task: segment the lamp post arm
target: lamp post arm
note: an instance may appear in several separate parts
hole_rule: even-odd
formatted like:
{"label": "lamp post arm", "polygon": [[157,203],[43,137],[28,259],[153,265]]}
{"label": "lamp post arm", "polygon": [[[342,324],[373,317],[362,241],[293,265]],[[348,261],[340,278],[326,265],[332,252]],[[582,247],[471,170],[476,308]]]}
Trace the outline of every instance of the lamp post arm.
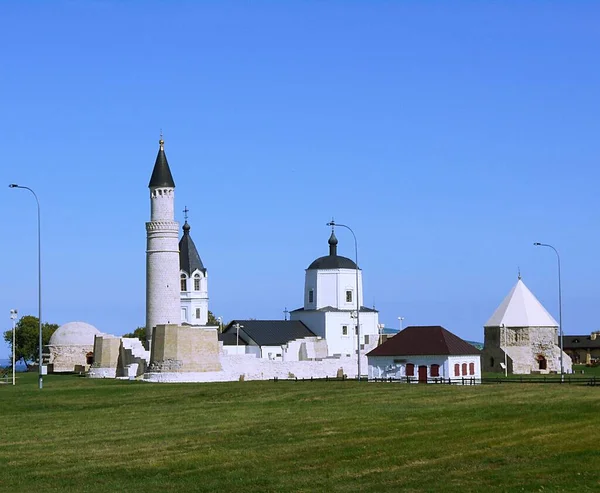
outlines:
{"label": "lamp post arm", "polygon": [[541,243],[537,242],[533,244],[536,246],[541,246],[551,248],[555,253],[557,258],[558,274],[558,292],[559,314],[559,328],[560,356],[561,377],[561,381],[564,381],[563,349],[563,334],[562,311],[562,298],[561,275],[561,262],[559,253],[557,249],[553,246],[549,244]]}

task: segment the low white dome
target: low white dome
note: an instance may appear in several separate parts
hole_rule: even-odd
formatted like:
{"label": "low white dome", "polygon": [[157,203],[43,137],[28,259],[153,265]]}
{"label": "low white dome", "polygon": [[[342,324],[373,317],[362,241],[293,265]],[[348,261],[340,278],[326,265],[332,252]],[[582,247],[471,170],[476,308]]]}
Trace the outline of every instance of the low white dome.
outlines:
{"label": "low white dome", "polygon": [[67,346],[80,345],[93,346],[95,335],[101,334],[101,332],[93,326],[84,322],[77,321],[67,323],[59,327],[50,338],[49,345],[60,346]]}

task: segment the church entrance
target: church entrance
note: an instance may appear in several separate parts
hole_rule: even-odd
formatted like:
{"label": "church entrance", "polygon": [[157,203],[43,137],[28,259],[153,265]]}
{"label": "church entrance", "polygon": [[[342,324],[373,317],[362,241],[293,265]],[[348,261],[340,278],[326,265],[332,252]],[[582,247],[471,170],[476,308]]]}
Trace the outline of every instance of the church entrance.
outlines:
{"label": "church entrance", "polygon": [[542,355],[538,355],[537,359],[538,361],[538,366],[539,370],[546,370],[547,368],[547,362],[546,358]]}
{"label": "church entrance", "polygon": [[427,366],[418,366],[418,379],[419,383],[427,383]]}

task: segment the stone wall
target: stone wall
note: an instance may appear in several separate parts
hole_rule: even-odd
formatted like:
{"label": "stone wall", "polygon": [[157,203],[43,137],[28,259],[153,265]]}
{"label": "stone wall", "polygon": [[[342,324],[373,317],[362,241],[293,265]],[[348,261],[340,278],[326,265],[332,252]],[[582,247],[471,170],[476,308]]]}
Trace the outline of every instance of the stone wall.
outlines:
{"label": "stone wall", "polygon": [[[144,376],[144,380],[151,382],[206,382],[252,380],[267,380],[277,378],[282,379],[295,378],[304,379],[329,377],[334,379],[340,375],[345,375],[350,378],[355,378],[357,373],[357,357],[327,358],[322,360],[306,361],[280,361],[257,358],[253,355],[231,355],[221,354],[222,371],[213,372],[147,372]],[[367,373],[367,359],[364,355],[361,359],[361,372]]]}
{"label": "stone wall", "polygon": [[121,339],[115,336],[103,334],[95,336],[94,345],[94,362],[91,366],[88,375],[91,378],[116,378],[117,367],[119,356],[119,351],[121,343]]}
{"label": "stone wall", "polygon": [[156,326],[152,338],[150,364],[147,371],[151,373],[171,372],[208,372],[221,370],[221,365],[219,357],[219,343],[216,329],[181,326],[174,324]]}
{"label": "stone wall", "polygon": [[62,372],[71,372],[75,371],[75,366],[87,366],[86,354],[94,349],[92,345],[49,345],[48,348],[50,356],[49,359],[49,365],[52,365],[53,372],[57,373]]}

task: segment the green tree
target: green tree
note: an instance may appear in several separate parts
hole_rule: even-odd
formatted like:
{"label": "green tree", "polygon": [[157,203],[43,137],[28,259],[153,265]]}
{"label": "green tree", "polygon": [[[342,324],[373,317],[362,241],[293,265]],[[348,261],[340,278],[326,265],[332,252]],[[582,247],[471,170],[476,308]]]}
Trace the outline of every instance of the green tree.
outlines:
{"label": "green tree", "polygon": [[[27,367],[29,362],[38,360],[39,352],[39,320],[36,316],[27,315],[20,318],[15,327],[15,356],[17,360],[23,360]],[[58,328],[57,324],[42,323],[42,345],[46,346],[49,342],[51,336]],[[12,355],[12,329],[4,331],[4,340],[9,344]]]}
{"label": "green tree", "polygon": [[212,326],[216,326],[220,327],[220,323],[219,321],[209,309],[208,313],[208,317],[207,324],[205,325]]}
{"label": "green tree", "polygon": [[128,333],[123,335],[123,337],[132,338],[137,338],[143,343],[145,343],[146,339],[146,328],[144,327],[137,327],[132,333]]}

